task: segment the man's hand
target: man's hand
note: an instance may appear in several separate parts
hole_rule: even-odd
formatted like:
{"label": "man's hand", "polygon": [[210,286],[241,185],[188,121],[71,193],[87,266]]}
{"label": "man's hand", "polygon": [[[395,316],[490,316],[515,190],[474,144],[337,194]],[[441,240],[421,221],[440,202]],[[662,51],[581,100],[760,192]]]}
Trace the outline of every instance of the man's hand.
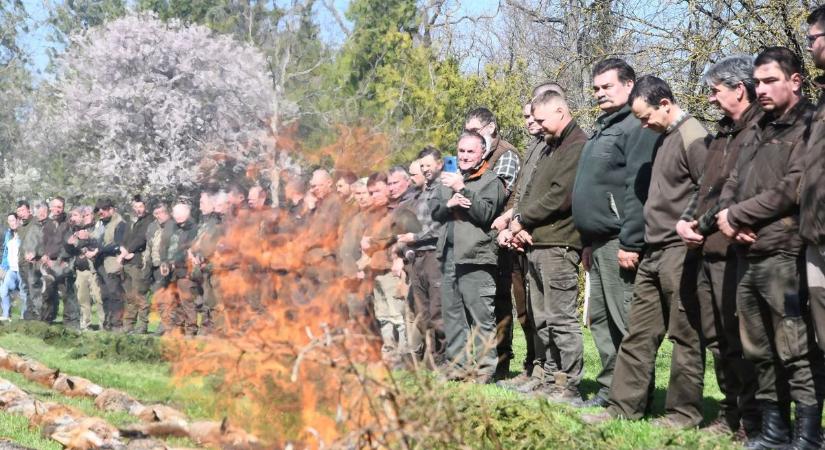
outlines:
{"label": "man's hand", "polygon": [[313,210],[316,208],[317,204],[317,198],[311,194],[307,194],[304,198],[304,204],[308,211],[309,210]]}
{"label": "man's hand", "polygon": [[533,243],[532,237],[527,231],[523,229],[516,233],[512,241],[514,248],[518,251],[523,252],[526,246],[531,246]]}
{"label": "man's hand", "polygon": [[512,240],[513,236],[509,229],[504,229],[499,232],[497,236],[497,244],[501,247],[506,248],[510,248],[511,245],[510,242]]}
{"label": "man's hand", "polygon": [[26,252],[24,256],[25,260],[29,262],[31,262],[33,261],[35,256],[33,252]]}
{"label": "man's hand", "polygon": [[414,233],[404,233],[406,234],[401,234],[397,235],[397,242],[401,244],[407,244],[411,243],[415,241],[415,237]]}
{"label": "man's hand", "polygon": [[677,233],[688,248],[696,248],[702,245],[704,241],[704,236],[696,232],[698,225],[698,221],[694,220],[689,222],[684,220],[679,220],[676,225],[676,229]]}
{"label": "man's hand", "polygon": [[589,246],[582,248],[581,260],[585,271],[590,271],[592,264],[592,255],[593,249]]}
{"label": "man's hand", "polygon": [[636,252],[626,251],[619,249],[617,254],[619,266],[622,268],[629,270],[636,270],[639,263],[640,254]]}
{"label": "man's hand", "polygon": [[365,251],[369,249],[371,245],[371,240],[369,236],[363,236],[360,242],[361,250]]}
{"label": "man's hand", "polygon": [[717,224],[721,233],[727,238],[731,240],[734,239],[738,231],[731,226],[728,220],[728,214],[729,210],[726,208],[718,213],[716,217],[717,219]]}
{"label": "man's hand", "polygon": [[471,204],[471,201],[459,193],[455,193],[447,202],[446,204],[448,208],[458,207],[465,208],[469,208]]}
{"label": "man's hand", "polygon": [[500,232],[506,229],[509,225],[511,219],[512,213],[512,208],[495,219],[491,225],[491,229],[494,229]]}
{"label": "man's hand", "polygon": [[191,250],[187,250],[187,256],[194,266],[199,266],[201,263],[201,258],[193,253]]}
{"label": "man's hand", "polygon": [[77,232],[77,238],[80,239],[84,240],[89,239],[90,235],[87,229],[82,229]]}
{"label": "man's hand", "polygon": [[404,263],[403,259],[399,258],[395,258],[392,263],[391,270],[392,274],[397,278],[401,278],[401,277],[403,273]]}
{"label": "man's hand", "polygon": [[458,173],[454,173],[442,172],[440,179],[443,185],[451,189],[455,192],[458,192],[465,187],[464,180],[463,176]]}
{"label": "man's hand", "polygon": [[742,227],[737,233],[734,238],[736,242],[742,244],[746,245],[750,245],[756,242],[757,238],[756,234],[753,230],[748,227]]}
{"label": "man's hand", "polygon": [[509,228],[512,233],[516,235],[524,229],[523,225],[520,222],[520,221],[515,218],[514,219],[510,221],[510,223]]}
{"label": "man's hand", "polygon": [[67,240],[67,243],[70,245],[76,245],[78,241],[78,236],[77,238],[76,234],[72,234]]}

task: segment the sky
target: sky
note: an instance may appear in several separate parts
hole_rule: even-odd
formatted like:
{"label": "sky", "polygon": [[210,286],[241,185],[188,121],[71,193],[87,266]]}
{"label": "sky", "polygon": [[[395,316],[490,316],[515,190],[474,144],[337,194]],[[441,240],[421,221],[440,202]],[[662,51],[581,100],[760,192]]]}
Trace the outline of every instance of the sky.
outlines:
{"label": "sky", "polygon": [[[49,5],[61,2],[65,0],[22,0],[29,15],[28,32],[23,32],[21,36],[21,44],[26,50],[30,57],[29,66],[36,78],[46,78],[50,76],[46,71],[49,61],[48,53],[50,49],[62,51],[63,47],[49,39],[50,29],[47,22]],[[340,44],[345,38],[330,12],[319,2],[315,4],[317,19],[320,26],[322,40],[331,44]],[[456,14],[476,15],[485,12],[495,11],[497,0],[461,1]],[[351,0],[333,0],[335,7],[343,14]],[[465,21],[464,26],[473,26],[470,22]],[[127,0],[127,4],[132,2]]]}
{"label": "sky", "polygon": [[48,14],[47,11],[47,0],[23,0],[24,6],[29,16],[28,25],[29,32],[24,32],[21,36],[21,44],[26,50],[30,58],[29,64],[30,68],[36,77],[42,76],[49,62],[48,55],[49,48],[61,49],[63,48],[50,41],[48,37],[49,29],[47,25]]}

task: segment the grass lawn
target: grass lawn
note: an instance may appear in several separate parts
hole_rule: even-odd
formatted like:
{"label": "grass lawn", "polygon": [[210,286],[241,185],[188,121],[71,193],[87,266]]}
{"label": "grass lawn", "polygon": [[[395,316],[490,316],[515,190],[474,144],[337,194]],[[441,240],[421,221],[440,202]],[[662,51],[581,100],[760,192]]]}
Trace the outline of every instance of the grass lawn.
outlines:
{"label": "grass lawn", "polygon": [[[450,389],[458,398],[479,397],[496,417],[495,423],[499,423],[503,448],[541,448],[568,449],[572,448],[624,449],[698,448],[713,449],[741,448],[728,439],[715,436],[701,430],[683,432],[654,427],[649,421],[611,421],[599,426],[589,426],[582,423],[578,418],[582,411],[563,405],[553,404],[537,399],[527,399],[519,394],[491,385],[482,386],[451,383]],[[663,415],[665,395],[668,382],[671,345],[666,339],[658,355],[656,366],[656,386],[653,410],[653,416]],[[594,395],[598,388],[595,378],[601,366],[598,354],[589,331],[585,328],[585,376],[581,386],[582,390],[588,397]],[[722,398],[715,377],[710,356],[705,376],[705,417],[709,420],[715,417],[718,411],[718,401]],[[525,352],[524,340],[520,329],[516,327],[514,341],[514,350],[516,357],[511,364],[511,373],[520,370]],[[513,439],[506,439],[507,434],[513,435]],[[590,409],[585,412],[595,412],[599,409]]]}
{"label": "grass lawn", "polygon": [[[631,422],[615,421],[596,427],[585,425],[577,418],[581,411],[537,399],[530,399],[492,385],[482,386],[449,382],[444,388],[444,394],[453,398],[462,405],[472,422],[460,428],[467,431],[461,442],[473,448],[502,448],[573,449],[578,448],[623,449],[698,448],[714,449],[737,448],[731,441],[700,431],[679,432],[655,428],[646,421]],[[77,356],[73,348],[46,344],[42,339],[13,332],[0,334],[0,347],[34,357],[50,367],[59,368],[66,373],[85,377],[105,387],[122,389],[147,404],[156,402],[174,405],[194,418],[215,418],[220,416],[206,386],[198,379],[181,386],[172,384],[168,364],[114,361]],[[90,399],[72,399],[60,396],[11,372],[0,371],[0,375],[44,400],[55,401],[76,407],[88,414],[104,418],[116,426],[134,422],[136,418],[120,413],[107,413],[97,410]],[[38,430],[30,430],[24,418],[0,413],[0,436],[37,449],[60,448],[56,443],[41,438]],[[657,362],[657,382],[653,409],[654,415],[662,414],[669,369],[670,344],[666,341],[661,350]],[[598,388],[595,378],[601,364],[589,333],[585,329],[585,378],[582,384],[583,391],[590,397]],[[708,418],[715,416],[721,396],[710,366],[705,379],[705,411]],[[524,358],[525,348],[521,330],[517,326],[514,341],[516,357],[511,366],[511,372],[517,372]],[[419,448],[454,448],[447,443],[430,443]],[[186,441],[171,441],[181,446]]]}

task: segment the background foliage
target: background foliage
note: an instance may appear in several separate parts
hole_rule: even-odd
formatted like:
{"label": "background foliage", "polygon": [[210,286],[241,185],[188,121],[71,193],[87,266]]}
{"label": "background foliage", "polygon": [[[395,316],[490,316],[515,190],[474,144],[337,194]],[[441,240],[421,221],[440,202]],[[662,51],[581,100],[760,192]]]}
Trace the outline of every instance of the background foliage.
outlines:
{"label": "background foliage", "polygon": [[[754,54],[767,45],[786,45],[808,61],[809,77],[815,75],[804,47],[804,19],[813,2],[798,0],[491,0],[483,2],[460,0],[352,0],[344,3],[327,0],[250,1],[222,0],[58,0],[44,5],[46,20],[36,20],[32,7],[15,0],[0,0],[0,151],[2,158],[0,205],[21,197],[43,197],[59,193],[79,198],[111,193],[121,198],[131,191],[177,192],[211,177],[241,174],[252,165],[284,160],[277,152],[290,150],[292,159],[369,171],[368,162],[379,167],[407,161],[428,143],[449,152],[461,128],[464,112],[475,106],[487,106],[498,114],[503,137],[520,146],[525,140],[520,112],[533,84],[552,79],[564,85],[579,120],[587,129],[598,113],[589,95],[589,72],[594,62],[609,55],[627,58],[640,74],[653,73],[669,79],[681,102],[700,119],[710,123],[717,117],[706,101],[700,77],[709,64],[732,53]],[[45,72],[38,71],[30,36],[37,32],[51,43]],[[350,160],[361,151],[361,165]]]}

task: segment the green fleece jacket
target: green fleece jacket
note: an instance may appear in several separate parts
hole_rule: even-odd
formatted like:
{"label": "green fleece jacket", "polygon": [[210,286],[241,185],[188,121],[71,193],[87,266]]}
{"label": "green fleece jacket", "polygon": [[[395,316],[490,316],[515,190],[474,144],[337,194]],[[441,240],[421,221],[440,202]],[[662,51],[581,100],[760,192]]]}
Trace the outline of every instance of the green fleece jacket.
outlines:
{"label": "green fleece jacket", "polygon": [[632,113],[626,104],[621,110],[597,118],[597,128],[584,147],[577,171],[573,193],[573,219],[586,247],[594,241],[605,241],[618,238],[622,250],[640,252],[644,247],[644,237],[645,227],[643,207],[647,197],[650,180],[653,151],[660,136],[652,131],[641,127],[640,122]]}
{"label": "green fleece jacket", "polygon": [[495,240],[496,233],[491,229],[492,222],[503,211],[507,198],[503,181],[484,163],[481,169],[472,174],[465,174],[465,187],[459,192],[471,202],[470,207],[465,209],[460,207],[448,208],[446,204],[453,194],[452,190],[440,185],[431,206],[433,220],[447,225],[442,227],[436,250],[439,259],[443,259],[447,247],[452,242],[455,264],[490,264],[494,265],[498,263],[498,247]]}
{"label": "green fleece jacket", "polygon": [[521,224],[533,237],[533,247],[561,246],[581,249],[581,240],[573,222],[571,200],[575,175],[581,152],[588,137],[573,120],[563,131],[560,137],[554,139],[542,149],[530,182],[526,185],[517,205],[516,216]]}

